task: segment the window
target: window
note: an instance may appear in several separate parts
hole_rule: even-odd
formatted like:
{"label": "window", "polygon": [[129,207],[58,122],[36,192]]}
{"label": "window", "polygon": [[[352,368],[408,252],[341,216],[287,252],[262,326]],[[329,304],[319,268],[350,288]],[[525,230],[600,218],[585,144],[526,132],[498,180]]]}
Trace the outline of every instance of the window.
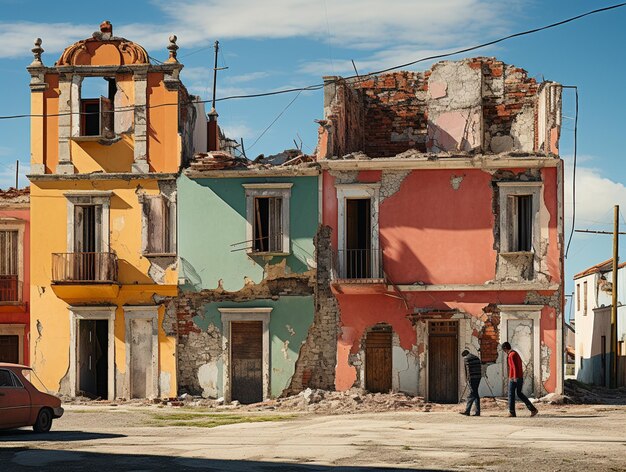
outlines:
{"label": "window", "polygon": [[246,234],[246,242],[247,252],[251,254],[288,254],[290,250],[289,227],[289,215],[290,199],[292,183],[253,183],[251,184],[243,184],[246,196],[246,211],[247,215]]}
{"label": "window", "polygon": [[583,314],[587,316],[588,306],[588,298],[587,281],[584,281],[583,286]]}
{"label": "window", "polygon": [[163,195],[148,196],[144,195],[142,198],[143,212],[145,223],[144,227],[143,250],[144,255],[168,255],[176,253],[175,242],[175,201]]}
{"label": "window", "polygon": [[[114,106],[115,94],[117,90],[116,82],[114,78],[84,78],[81,88],[80,114],[80,136],[92,136],[110,139],[115,137],[114,124]],[[100,94],[100,98],[82,98],[91,95],[97,95]],[[107,82],[103,84],[101,81],[103,79]]]}
{"label": "window", "polygon": [[0,387],[14,387],[13,379],[9,371],[7,370],[0,370]]}
{"label": "window", "polygon": [[533,217],[532,206],[532,195],[514,195],[509,197],[509,204],[511,231],[510,245],[509,250],[512,252],[528,252],[532,250],[532,238],[533,234],[532,221]]}
{"label": "window", "polygon": [[498,182],[499,200],[500,213],[499,218],[500,240],[500,253],[517,252],[531,252],[540,253],[538,243],[539,228],[537,214],[539,210],[540,197],[542,186],[542,182],[526,182],[517,181],[513,182]]}
{"label": "window", "polygon": [[254,197],[254,219],[252,248],[254,252],[283,252],[282,241],[282,197]]}
{"label": "window", "polygon": [[16,230],[2,230],[0,233],[0,302],[19,301],[19,289],[18,291],[19,279],[19,267],[18,250],[19,232]]}
{"label": "window", "polygon": [[581,306],[580,299],[580,284],[576,284],[576,310],[579,311],[580,311]]}

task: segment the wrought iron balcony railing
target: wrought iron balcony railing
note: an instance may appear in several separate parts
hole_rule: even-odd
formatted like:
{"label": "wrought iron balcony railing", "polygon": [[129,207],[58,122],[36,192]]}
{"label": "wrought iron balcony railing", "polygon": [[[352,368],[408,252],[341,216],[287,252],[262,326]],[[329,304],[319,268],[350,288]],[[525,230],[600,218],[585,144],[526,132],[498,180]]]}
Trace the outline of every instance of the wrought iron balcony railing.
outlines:
{"label": "wrought iron balcony railing", "polygon": [[20,302],[22,299],[22,293],[23,283],[18,280],[18,275],[0,275],[0,302]]}
{"label": "wrought iron balcony railing", "polygon": [[355,281],[360,280],[367,281],[383,279],[382,251],[378,249],[348,249],[335,251],[333,278]]}
{"label": "wrought iron balcony railing", "polygon": [[117,257],[114,253],[108,252],[87,252],[83,253],[79,252],[73,253],[58,253],[52,254],[52,280],[56,283],[115,283],[118,279],[118,270]]}

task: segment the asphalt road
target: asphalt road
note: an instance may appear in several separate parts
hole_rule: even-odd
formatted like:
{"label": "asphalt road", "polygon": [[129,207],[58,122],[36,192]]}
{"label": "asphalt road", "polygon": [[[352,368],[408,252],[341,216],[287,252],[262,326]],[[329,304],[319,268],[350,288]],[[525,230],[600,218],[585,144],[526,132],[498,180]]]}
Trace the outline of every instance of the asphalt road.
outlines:
{"label": "asphalt road", "polygon": [[507,418],[505,411],[490,411],[480,418],[465,417],[453,412],[414,413],[408,412],[326,416],[300,415],[280,421],[231,424],[213,428],[181,426],[170,426],[184,415],[180,410],[131,407],[98,407],[70,406],[64,417],[54,423],[52,432],[44,435],[35,434],[29,429],[0,432],[0,471],[97,471],[101,470],[144,471],[177,470],[234,471],[313,471],[445,470],[586,471],[626,471],[626,406],[610,407],[563,407],[544,409],[536,418],[529,418],[526,411],[516,418]]}

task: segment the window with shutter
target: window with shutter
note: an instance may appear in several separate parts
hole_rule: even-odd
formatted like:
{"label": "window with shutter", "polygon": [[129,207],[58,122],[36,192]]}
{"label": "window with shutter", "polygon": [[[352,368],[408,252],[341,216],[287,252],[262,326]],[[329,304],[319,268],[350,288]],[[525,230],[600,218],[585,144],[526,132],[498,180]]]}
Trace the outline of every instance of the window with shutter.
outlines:
{"label": "window with shutter", "polygon": [[145,196],[143,202],[143,210],[146,230],[143,253],[147,255],[158,255],[165,254],[169,255],[175,253],[175,247],[173,239],[173,219],[175,218],[173,203],[164,196],[160,195],[158,196]]}

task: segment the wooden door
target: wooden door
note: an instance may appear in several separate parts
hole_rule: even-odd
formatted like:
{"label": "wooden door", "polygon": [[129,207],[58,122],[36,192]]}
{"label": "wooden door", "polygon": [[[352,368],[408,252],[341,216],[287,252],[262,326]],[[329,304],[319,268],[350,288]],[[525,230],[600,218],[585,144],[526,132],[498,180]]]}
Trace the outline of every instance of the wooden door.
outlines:
{"label": "wooden door", "polygon": [[19,335],[2,335],[0,338],[0,362],[19,364]]}
{"label": "wooden door", "polygon": [[429,326],[428,369],[428,379],[429,401],[440,403],[458,403],[458,326],[456,321],[430,321]]}
{"label": "wooden door", "polygon": [[263,400],[263,321],[238,321],[231,323],[231,398],[245,404],[255,403]]}
{"label": "wooden door", "polygon": [[92,398],[97,396],[96,371],[96,365],[98,354],[96,332],[96,320],[79,320],[77,355],[78,382],[78,394]]}
{"label": "wooden door", "polygon": [[367,335],[366,339],[365,366],[366,370],[365,377],[365,389],[371,392],[381,392],[385,393],[390,391],[392,387],[392,334],[391,329],[377,331],[370,331]]}

